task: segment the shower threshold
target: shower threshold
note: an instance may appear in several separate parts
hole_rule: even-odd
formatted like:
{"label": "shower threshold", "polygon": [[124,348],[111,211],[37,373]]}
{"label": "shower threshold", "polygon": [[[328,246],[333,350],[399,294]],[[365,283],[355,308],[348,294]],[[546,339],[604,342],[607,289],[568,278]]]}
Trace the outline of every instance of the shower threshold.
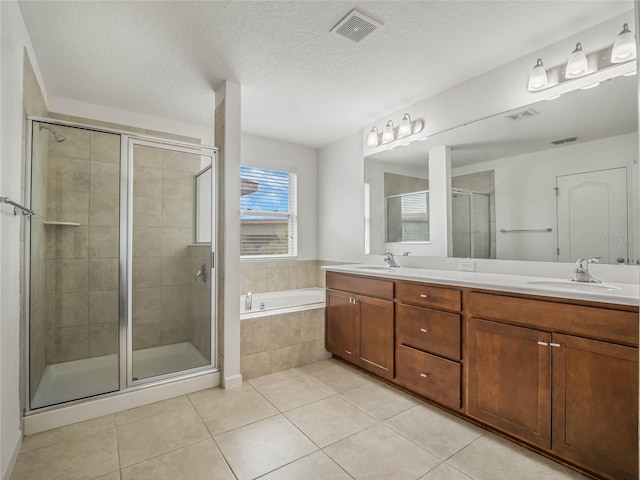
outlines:
{"label": "shower threshold", "polygon": [[[112,354],[103,356],[52,364],[46,366],[38,387],[31,403],[31,409],[39,408],[106,393],[117,391],[119,387],[119,381],[118,354]],[[190,341],[174,344],[133,351],[133,379],[143,379],[209,365],[211,363]]]}

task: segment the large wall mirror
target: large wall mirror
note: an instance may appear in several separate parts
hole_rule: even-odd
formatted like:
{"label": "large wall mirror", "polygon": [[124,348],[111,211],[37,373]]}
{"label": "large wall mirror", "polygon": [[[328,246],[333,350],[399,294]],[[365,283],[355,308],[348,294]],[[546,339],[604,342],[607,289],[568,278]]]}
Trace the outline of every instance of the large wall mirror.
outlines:
{"label": "large wall mirror", "polygon": [[[426,243],[437,233],[429,228],[429,216],[442,209],[448,209],[448,256],[510,260],[573,261],[580,257],[601,257],[601,263],[638,263],[638,170],[637,86],[635,76],[620,76],[590,89],[572,91],[553,100],[546,100],[433,135],[426,140],[372,155],[365,159],[365,194],[370,217],[365,244],[371,254],[383,253],[391,245],[399,245],[409,251],[416,250],[415,243]],[[438,205],[433,197],[429,200],[429,159],[434,149],[449,147],[451,162],[449,205]],[[421,237],[416,235],[418,225],[427,229]]]}

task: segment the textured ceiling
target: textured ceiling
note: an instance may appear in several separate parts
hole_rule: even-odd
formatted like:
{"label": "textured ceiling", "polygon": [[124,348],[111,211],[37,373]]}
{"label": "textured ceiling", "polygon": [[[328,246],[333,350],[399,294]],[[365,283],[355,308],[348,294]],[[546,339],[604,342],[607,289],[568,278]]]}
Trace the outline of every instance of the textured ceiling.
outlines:
{"label": "textured ceiling", "polygon": [[[212,89],[228,78],[242,84],[242,131],[313,147],[322,147],[357,132],[366,123],[415,102],[633,8],[633,1],[502,1],[332,1],[132,2],[21,1],[20,5],[49,95],[205,125],[212,124]],[[358,45],[328,32],[354,6],[384,25]]]}

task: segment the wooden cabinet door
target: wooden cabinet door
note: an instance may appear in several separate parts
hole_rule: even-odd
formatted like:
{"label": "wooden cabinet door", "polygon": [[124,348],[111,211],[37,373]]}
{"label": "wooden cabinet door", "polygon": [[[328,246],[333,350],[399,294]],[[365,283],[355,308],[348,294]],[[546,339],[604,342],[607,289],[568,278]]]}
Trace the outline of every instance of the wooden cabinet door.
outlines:
{"label": "wooden cabinet door", "polygon": [[356,300],[359,311],[357,324],[359,337],[359,366],[387,379],[393,379],[394,375],[394,305],[393,301],[377,299],[363,296],[358,296]]}
{"label": "wooden cabinet door", "polygon": [[566,335],[553,334],[553,343],[560,346],[553,349],[553,449],[558,455],[601,473],[607,478],[618,479],[638,479],[638,349]]}
{"label": "wooden cabinet door", "polygon": [[346,293],[328,290],[326,293],[326,348],[334,354],[353,363],[358,363],[357,346],[357,331],[356,327],[357,313],[357,305],[355,302],[355,295],[351,295]]}
{"label": "wooden cabinet door", "polygon": [[551,394],[550,333],[472,318],[470,318],[466,332],[468,359],[466,371],[468,388],[467,411],[469,415],[526,441],[544,448],[551,448]]}

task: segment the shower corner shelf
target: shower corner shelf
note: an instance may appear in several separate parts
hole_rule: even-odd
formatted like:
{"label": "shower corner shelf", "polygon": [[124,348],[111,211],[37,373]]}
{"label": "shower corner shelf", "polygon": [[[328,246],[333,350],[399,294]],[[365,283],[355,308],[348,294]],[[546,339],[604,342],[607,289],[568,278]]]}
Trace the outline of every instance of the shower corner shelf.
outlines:
{"label": "shower corner shelf", "polygon": [[57,221],[50,220],[46,220],[42,222],[45,225],[50,225],[69,226],[80,226],[80,223],[69,222]]}

